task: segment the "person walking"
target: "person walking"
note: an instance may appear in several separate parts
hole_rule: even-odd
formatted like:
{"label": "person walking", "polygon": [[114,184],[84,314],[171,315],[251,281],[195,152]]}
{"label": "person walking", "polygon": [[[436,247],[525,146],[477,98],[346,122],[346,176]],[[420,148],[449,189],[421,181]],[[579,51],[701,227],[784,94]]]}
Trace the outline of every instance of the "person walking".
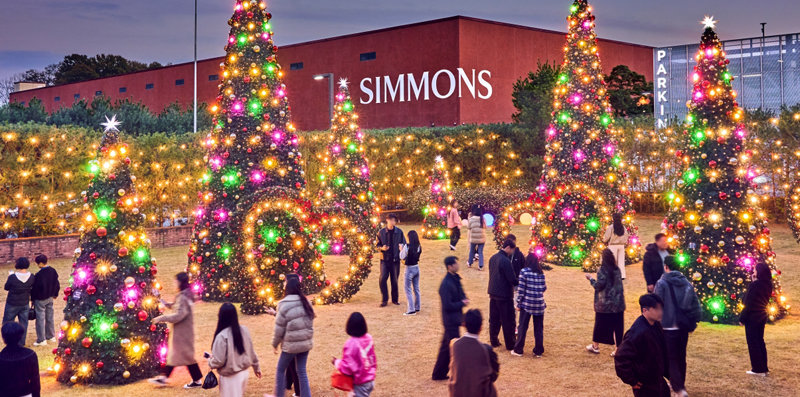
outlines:
{"label": "person walking", "polygon": [[463,318],[463,307],[467,306],[469,302],[464,292],[461,282],[461,278],[458,274],[459,268],[459,260],[454,256],[450,256],[443,259],[447,272],[440,285],[439,292],[441,302],[442,318],[444,331],[439,351],[432,375],[432,380],[444,380],[448,379],[448,366],[450,362],[450,341],[460,336],[459,328],[462,324]]}
{"label": "person walking", "polygon": [[389,293],[387,287],[387,280],[391,281],[391,296],[393,304],[399,305],[398,280],[400,261],[400,253],[402,245],[406,243],[405,237],[402,230],[395,225],[398,223],[398,217],[394,214],[389,214],[386,220],[386,227],[380,230],[379,232],[377,245],[382,253],[381,266],[381,271],[379,283],[382,297],[381,307],[386,307],[389,299]]}
{"label": "person walking", "polygon": [[622,280],[626,280],[625,261],[625,247],[628,242],[629,235],[626,229],[622,223],[622,216],[619,212],[612,215],[612,224],[606,228],[603,241],[608,247],[614,255],[617,265],[620,270]]}
{"label": "person walking", "polygon": [[405,274],[404,288],[408,304],[408,308],[404,315],[416,315],[420,310],[420,291],[419,286],[420,276],[419,261],[422,250],[419,237],[416,231],[412,230],[408,232],[408,253],[405,262],[406,269]]}
{"label": "person walking", "polygon": [[484,260],[483,251],[486,240],[485,230],[486,226],[482,208],[476,204],[471,209],[468,221],[469,235],[469,243],[468,266],[471,267],[477,255],[479,270],[483,270],[484,264]]}
{"label": "person walking", "polygon": [[751,369],[746,374],[757,376],[767,376],[769,372],[766,347],[764,339],[765,325],[769,319],[768,310],[768,305],[773,292],[772,273],[767,263],[758,263],[755,269],[755,278],[749,285],[743,301],[744,307],[740,315],[740,323],[744,325],[751,365]]}
{"label": "person walking", "polygon": [[177,308],[175,313],[171,314],[158,316],[153,319],[153,323],[172,323],[172,328],[170,335],[170,346],[168,352],[166,365],[162,370],[162,375],[149,379],[150,382],[159,386],[167,386],[167,380],[176,366],[187,366],[193,382],[184,385],[184,389],[192,389],[201,387],[202,373],[195,358],[194,341],[195,341],[193,321],[193,308],[195,297],[190,286],[188,273],[181,272],[176,275],[177,288],[179,292],[173,303],[162,301],[167,308]]}
{"label": "person walking", "polygon": [[[613,345],[618,348],[622,342],[624,327],[624,312],[626,308],[625,304],[624,293],[620,272],[612,252],[608,249],[604,249],[601,256],[602,261],[595,280],[589,274],[585,275],[595,290],[594,299],[595,320],[592,343],[585,347],[587,351],[594,354],[599,354],[599,343]],[[615,356],[616,349],[610,355]]]}
{"label": "person walking", "polygon": [[24,337],[26,332],[22,325],[13,321],[3,324],[0,330],[5,346],[0,353],[0,386],[3,392],[2,396],[13,397],[40,397],[41,393],[39,367],[37,355],[33,350],[23,347],[21,341]]}
{"label": "person walking", "polygon": [[48,265],[48,259],[44,254],[40,254],[35,257],[35,262],[40,269],[35,275],[31,293],[31,297],[36,315],[35,324],[37,339],[33,346],[46,346],[48,341],[56,343],[54,320],[53,299],[58,297],[60,290],[60,285],[57,271]]}
{"label": "person walking", "polygon": [[293,274],[287,276],[285,280],[285,297],[277,304],[277,312],[274,325],[274,332],[272,344],[275,354],[280,354],[277,365],[275,380],[275,397],[283,397],[286,390],[285,386],[286,370],[292,361],[296,358],[296,367],[300,385],[301,397],[311,397],[309,381],[306,368],[309,353],[313,346],[313,321],[316,316],[310,303],[302,291],[299,276]]}
{"label": "person walking", "polygon": [[31,297],[31,292],[35,281],[33,276],[28,270],[30,266],[29,260],[24,257],[19,257],[15,263],[15,271],[9,275],[4,287],[8,293],[4,310],[2,325],[17,320],[24,330],[23,334],[19,342],[21,346],[25,346],[29,316]]}
{"label": "person walking", "polygon": [[533,253],[530,253],[526,259],[526,266],[522,269],[520,273],[516,299],[517,305],[517,309],[520,313],[517,339],[513,350],[511,354],[515,356],[522,356],[523,354],[528,326],[531,318],[533,322],[533,330],[535,345],[533,351],[534,356],[538,358],[541,357],[544,351],[543,342],[543,317],[546,306],[543,294],[546,290],[545,277],[537,256]]}
{"label": "person walking", "polygon": [[368,332],[366,321],[363,315],[359,312],[354,312],[349,317],[346,326],[346,332],[350,337],[345,343],[341,360],[333,357],[332,362],[336,369],[341,373],[348,376],[353,377],[353,397],[369,397],[373,390],[377,367],[376,355],[375,353],[373,339]]}
{"label": "person walking", "polygon": [[249,330],[239,324],[237,310],[233,304],[226,302],[221,305],[218,314],[218,321],[212,344],[211,356],[208,363],[211,369],[216,369],[220,375],[219,384],[221,397],[240,397],[244,395],[249,375],[248,369],[252,367],[256,377],[260,379],[261,375],[258,358],[254,350]]}
{"label": "person walking", "polygon": [[518,283],[511,264],[510,257],[516,249],[515,243],[507,239],[502,245],[502,249],[490,258],[489,265],[489,273],[488,293],[490,297],[489,324],[489,334],[491,347],[500,347],[499,336],[500,330],[502,329],[506,349],[511,351],[514,347],[516,326],[515,322],[514,297],[514,289]]}
{"label": "person walking", "polygon": [[648,293],[652,293],[656,283],[664,272],[664,258],[673,253],[668,247],[668,240],[665,234],[659,233],[654,238],[655,242],[648,244],[645,248],[645,253],[643,256],[643,271]]}
{"label": "person walking", "polygon": [[667,256],[665,260],[664,273],[656,283],[654,293],[660,297],[663,302],[663,317],[661,322],[666,342],[666,350],[669,363],[670,385],[674,393],[680,397],[688,397],[685,384],[687,366],[686,359],[689,334],[693,332],[702,315],[702,309],[693,285],[680,271],[678,264],[673,256]]}
{"label": "person walking", "polygon": [[479,337],[483,322],[481,312],[475,308],[466,312],[464,319],[466,334],[462,337],[454,341],[450,347],[451,351],[449,393],[449,397],[496,397],[497,393],[494,384],[499,375],[499,365],[498,356],[490,346],[480,342]]}
{"label": "person walking", "polygon": [[660,322],[663,314],[663,302],[658,295],[649,293],[640,297],[639,302],[642,314],[635,321],[631,327],[625,334],[617,353],[614,358],[616,374],[623,382],[631,386],[634,397],[669,397],[671,393],[664,377],[669,377],[669,369],[667,361],[666,343]]}
{"label": "person walking", "polygon": [[461,231],[462,221],[460,215],[458,211],[459,206],[459,202],[454,198],[451,202],[451,207],[447,217],[447,226],[450,230],[450,243],[449,247],[451,251],[454,251],[459,240],[461,236]]}

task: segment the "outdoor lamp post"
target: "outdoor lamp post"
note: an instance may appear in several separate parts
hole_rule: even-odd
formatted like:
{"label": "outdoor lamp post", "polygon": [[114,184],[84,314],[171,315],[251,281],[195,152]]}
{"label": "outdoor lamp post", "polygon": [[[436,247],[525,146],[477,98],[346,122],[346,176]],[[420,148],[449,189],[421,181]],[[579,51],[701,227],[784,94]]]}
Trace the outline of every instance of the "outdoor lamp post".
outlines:
{"label": "outdoor lamp post", "polygon": [[321,74],[317,74],[313,76],[314,80],[320,81],[326,78],[328,79],[329,87],[329,118],[330,126],[332,126],[332,122],[334,106],[334,73],[323,73]]}

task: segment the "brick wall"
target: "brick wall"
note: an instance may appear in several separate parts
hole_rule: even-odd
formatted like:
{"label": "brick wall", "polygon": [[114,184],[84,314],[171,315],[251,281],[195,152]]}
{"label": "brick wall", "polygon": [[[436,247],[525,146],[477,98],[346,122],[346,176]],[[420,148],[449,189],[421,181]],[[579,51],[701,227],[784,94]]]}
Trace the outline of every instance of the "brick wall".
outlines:
{"label": "brick wall", "polygon": [[[9,264],[14,262],[17,257],[25,256],[32,260],[35,254],[43,253],[50,258],[56,258],[71,257],[79,244],[79,234],[69,234],[67,235],[11,239],[0,240],[0,264]],[[176,227],[147,229],[147,233],[152,243],[152,248],[161,248],[188,245],[191,239],[192,226],[182,226]]]}

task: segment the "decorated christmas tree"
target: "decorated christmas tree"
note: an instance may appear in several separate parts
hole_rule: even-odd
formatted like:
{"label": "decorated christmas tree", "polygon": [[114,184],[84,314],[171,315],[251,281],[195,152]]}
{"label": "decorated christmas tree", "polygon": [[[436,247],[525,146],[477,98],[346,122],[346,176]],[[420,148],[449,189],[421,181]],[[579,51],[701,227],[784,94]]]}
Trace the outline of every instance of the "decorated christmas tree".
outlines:
{"label": "decorated christmas tree", "polygon": [[425,216],[422,230],[424,239],[443,239],[449,237],[450,231],[447,227],[447,215],[450,208],[449,204],[452,199],[450,195],[451,187],[449,179],[449,175],[446,169],[445,163],[441,156],[437,156],[430,177],[430,194],[429,203],[423,210]]}
{"label": "decorated christmas tree", "polygon": [[748,155],[746,151],[748,134],[743,123],[743,110],[737,105],[725,53],[715,31],[713,17],[704,19],[705,29],[696,58],[697,63],[691,76],[694,83],[684,134],[684,148],[676,152],[685,166],[677,189],[669,194],[670,210],[665,221],[671,245],[678,250],[676,255],[682,271],[693,282],[703,307],[705,321],[736,324],[742,307],[742,300],[756,265],[763,262],[769,265],[773,272],[774,292],[768,308],[772,320],[780,317],[785,313],[784,299],[778,279],[780,273],[777,269],[765,212],[759,208],[759,199],[750,180],[756,173],[749,172]]}
{"label": "decorated christmas tree", "polygon": [[[370,167],[365,157],[364,134],[360,129],[358,123],[358,115],[351,99],[347,79],[342,79],[339,84],[339,90],[335,97],[335,110],[326,152],[319,157],[322,163],[319,179],[321,186],[319,211],[347,216],[357,228],[369,236],[375,236],[378,230],[378,218],[375,212],[374,190],[370,178]],[[346,243],[331,235],[329,243],[330,252],[337,254],[346,250]]]}
{"label": "decorated christmas tree", "polygon": [[536,193],[537,212],[534,220],[532,241],[544,255],[544,261],[558,265],[579,266],[591,271],[599,264],[600,254],[605,247],[601,238],[606,226],[610,224],[613,213],[623,213],[623,221],[632,236],[629,243],[628,258],[635,258],[640,250],[636,233],[622,157],[610,131],[613,113],[607,96],[594,29],[594,16],[587,0],[575,0],[571,7],[568,22],[567,42],[564,48],[565,58],[557,83],[553,108],[553,122],[546,132],[547,144],[543,176]]}
{"label": "decorated christmas tree", "polygon": [[96,158],[89,163],[88,170],[92,175],[92,180],[83,195],[85,211],[79,247],[76,251],[69,286],[64,291],[66,303],[54,365],[58,380],[63,383],[108,384],[119,384],[132,382],[155,375],[166,358],[166,326],[150,322],[163,311],[159,298],[159,285],[155,277],[157,272],[155,259],[150,256],[150,242],[143,227],[144,217],[138,210],[142,202],[135,189],[127,145],[120,142],[117,128],[118,122],[114,118],[104,123],[106,130]]}
{"label": "decorated christmas tree", "polygon": [[323,287],[322,263],[316,250],[318,239],[314,227],[307,222],[311,204],[304,197],[305,182],[297,136],[291,122],[286,86],[282,83],[284,74],[276,58],[277,52],[265,3],[239,0],[229,21],[230,29],[217,100],[210,110],[214,113],[213,131],[205,138],[207,170],[202,180],[201,205],[196,211],[193,239],[189,252],[188,270],[193,276],[194,288],[205,300],[242,302],[242,311],[249,314],[262,312],[283,296],[282,279],[286,273],[299,273],[307,293],[314,293]]}

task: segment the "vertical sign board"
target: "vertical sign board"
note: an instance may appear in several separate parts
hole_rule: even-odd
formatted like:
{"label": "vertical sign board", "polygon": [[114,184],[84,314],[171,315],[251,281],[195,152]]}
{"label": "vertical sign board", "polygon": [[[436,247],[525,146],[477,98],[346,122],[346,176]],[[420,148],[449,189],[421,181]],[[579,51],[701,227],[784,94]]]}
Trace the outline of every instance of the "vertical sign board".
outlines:
{"label": "vertical sign board", "polygon": [[668,124],[670,114],[669,89],[669,78],[668,67],[670,60],[670,48],[658,48],[654,50],[655,101],[655,115],[656,129],[666,128]]}

